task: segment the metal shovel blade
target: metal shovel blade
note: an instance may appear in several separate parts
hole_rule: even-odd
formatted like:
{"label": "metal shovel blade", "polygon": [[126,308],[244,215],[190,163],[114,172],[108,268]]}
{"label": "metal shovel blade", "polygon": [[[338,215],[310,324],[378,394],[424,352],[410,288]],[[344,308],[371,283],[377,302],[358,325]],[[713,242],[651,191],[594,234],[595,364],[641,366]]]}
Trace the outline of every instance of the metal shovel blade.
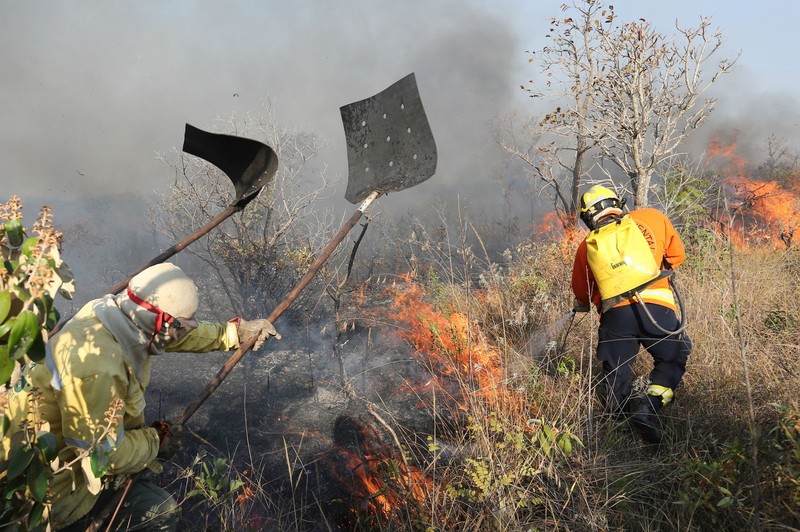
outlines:
{"label": "metal shovel blade", "polygon": [[278,166],[278,160],[274,151],[268,146],[258,141],[242,137],[207,132],[186,123],[183,151],[203,159],[213,164],[223,171],[231,180],[235,188],[237,201],[244,199],[252,199],[274,176]]}
{"label": "metal shovel blade", "polygon": [[437,162],[437,148],[418,91],[415,75],[411,73],[375,96],[340,107],[346,137],[349,173],[345,198],[352,203],[358,203],[375,190],[383,194],[388,192],[403,190],[427,180],[435,173]]}

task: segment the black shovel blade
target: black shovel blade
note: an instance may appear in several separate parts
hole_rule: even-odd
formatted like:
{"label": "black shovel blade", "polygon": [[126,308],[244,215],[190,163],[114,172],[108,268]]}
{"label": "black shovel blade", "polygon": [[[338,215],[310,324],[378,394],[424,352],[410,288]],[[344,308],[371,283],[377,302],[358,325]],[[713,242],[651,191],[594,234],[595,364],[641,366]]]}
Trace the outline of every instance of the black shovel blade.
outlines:
{"label": "black shovel blade", "polygon": [[258,141],[242,137],[207,132],[186,123],[183,151],[203,159],[218,167],[231,179],[235,188],[237,202],[243,199],[251,199],[266,185],[271,181],[277,171],[278,163],[277,155],[270,147]]}
{"label": "black shovel blade", "polygon": [[418,91],[415,75],[411,73],[375,96],[340,107],[347,145],[349,174],[345,198],[352,203],[360,202],[373,191],[383,193],[402,190],[416,185],[428,179],[435,173],[437,162],[437,148]]}

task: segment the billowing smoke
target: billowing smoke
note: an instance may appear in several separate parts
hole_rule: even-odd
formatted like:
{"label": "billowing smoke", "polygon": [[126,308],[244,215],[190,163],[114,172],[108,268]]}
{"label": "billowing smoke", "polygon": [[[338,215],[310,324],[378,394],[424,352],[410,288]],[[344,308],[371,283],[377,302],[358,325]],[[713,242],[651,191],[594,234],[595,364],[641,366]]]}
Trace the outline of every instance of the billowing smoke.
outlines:
{"label": "billowing smoke", "polygon": [[[523,118],[542,112],[518,87],[541,73],[527,63],[525,51],[544,47],[549,17],[560,15],[559,5],[513,1],[437,1],[254,2],[112,3],[96,0],[76,6],[66,3],[5,2],[0,19],[0,65],[4,75],[0,90],[0,152],[2,193],[21,195],[30,221],[41,204],[51,205],[56,222],[66,233],[64,255],[77,277],[76,305],[88,300],[154,256],[165,244],[148,219],[148,204],[171,185],[175,175],[155,157],[181,145],[185,122],[212,131],[219,120],[244,124],[267,106],[281,125],[316,134],[326,143],[317,160],[329,176],[340,176],[340,190],[319,208],[334,208],[337,220],[352,208],[342,197],[348,169],[339,107],[374,94],[413,71],[437,143],[439,166],[435,176],[417,188],[380,199],[379,210],[393,214],[433,210],[436,195],[452,210],[463,208],[469,216],[485,211],[493,216],[486,225],[497,228],[497,216],[510,232],[512,214],[502,209],[522,208],[527,184],[521,175],[511,194],[499,184],[507,163],[496,143],[490,123],[497,115],[516,112]],[[343,396],[343,374],[360,396],[376,402],[418,368],[409,362],[407,346],[388,335],[377,339],[368,325],[363,324],[342,341],[321,326],[312,331],[283,330],[286,340],[246,359],[192,423],[205,438],[233,446],[222,452],[246,452],[235,444],[250,439],[264,443],[265,461],[282,461],[285,442],[317,453],[337,435],[311,433],[329,429],[341,412],[364,407],[363,401]],[[769,135],[787,138],[790,146],[797,146],[799,119],[794,95],[767,91],[741,64],[713,90],[720,102],[708,123],[684,147],[700,155],[713,134],[737,135],[742,156],[758,162]],[[226,354],[197,359],[191,354],[159,359],[148,401],[150,418],[175,415],[226,359]],[[368,268],[381,259],[365,251],[358,259]],[[673,12],[660,30],[672,31]],[[343,359],[333,355],[337,341],[343,348]],[[530,203],[520,228],[533,217]],[[506,244],[486,238],[486,246]],[[376,226],[368,238],[382,235]],[[536,345],[534,355],[548,347]]]}

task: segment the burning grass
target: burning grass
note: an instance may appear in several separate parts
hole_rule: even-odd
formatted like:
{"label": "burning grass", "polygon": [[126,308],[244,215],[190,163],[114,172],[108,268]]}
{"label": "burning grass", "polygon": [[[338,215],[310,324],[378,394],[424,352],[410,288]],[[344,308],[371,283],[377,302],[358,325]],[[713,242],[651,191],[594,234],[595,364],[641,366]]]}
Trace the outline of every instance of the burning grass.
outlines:
{"label": "burning grass", "polygon": [[[800,309],[796,278],[800,275],[800,252],[777,241],[734,239],[748,244],[732,249],[726,234],[687,235],[688,261],[677,271],[677,283],[685,303],[694,350],[674,403],[663,411],[665,442],[658,450],[643,444],[631,429],[606,417],[596,396],[599,368],[594,353],[598,317],[592,313],[566,318],[573,298],[568,284],[576,241],[524,243],[494,261],[477,259],[464,243],[414,241],[421,248],[411,255],[412,272],[390,284],[369,278],[352,293],[345,327],[333,327],[348,346],[340,355],[361,361],[360,367],[343,360],[338,393],[347,399],[324,408],[341,410],[326,435],[295,428],[328,445],[322,452],[308,453],[308,442],[284,439],[283,463],[250,461],[223,479],[236,488],[223,505],[206,505],[220,515],[220,529],[266,528],[300,530],[637,530],[752,529],[756,515],[764,528],[800,527],[800,404],[797,399],[800,363],[796,334]],[[407,356],[395,375],[377,371],[401,365],[386,354],[397,349]],[[641,377],[650,371],[649,357],[642,353],[634,367]],[[195,477],[214,479],[215,475],[195,463]]]}
{"label": "burning grass", "polygon": [[[403,396],[414,397],[413,408],[433,415],[428,429],[405,427],[397,414],[342,416],[337,421],[328,453],[289,472],[289,477],[318,480],[295,482],[293,499],[307,502],[294,508],[295,529],[348,530],[447,530],[471,528],[478,530],[688,530],[713,526],[723,529],[751,529],[756,512],[764,527],[798,526],[800,519],[800,409],[796,398],[800,361],[795,335],[800,309],[795,280],[800,271],[800,257],[794,249],[761,248],[731,251],[723,239],[689,251],[691,259],[678,271],[678,284],[685,303],[695,348],[675,402],[664,411],[665,442],[658,450],[644,445],[626,425],[615,423],[601,410],[595,392],[599,368],[593,356],[598,322],[593,313],[562,323],[568,303],[569,258],[559,244],[521,246],[504,268],[487,268],[476,282],[441,282],[445,275],[409,275],[360,302],[375,305],[369,320],[386,326],[381,334],[399,336],[423,371],[408,375],[384,406],[388,409]],[[645,353],[634,366],[638,375],[647,375],[651,366]],[[755,417],[755,432],[748,423],[751,410]]]}
{"label": "burning grass", "polygon": [[[453,402],[451,406],[465,412],[469,410],[468,401],[477,401],[500,407],[516,409],[525,407],[519,401],[518,395],[511,392],[505,384],[508,378],[500,351],[490,343],[476,322],[472,322],[469,315],[451,308],[440,311],[435,309],[433,304],[423,300],[424,288],[406,276],[406,282],[396,286],[390,319],[401,324],[399,335],[413,345],[415,358],[427,368],[431,378],[426,385],[436,389]],[[469,383],[471,393],[464,395],[462,387]]]}
{"label": "burning grass", "polygon": [[[471,527],[493,530],[541,529],[560,530],[630,529],[635,530],[686,530],[711,525],[727,529],[751,528],[757,513],[761,526],[797,526],[800,521],[800,439],[796,391],[800,366],[795,332],[800,309],[795,279],[800,272],[797,251],[773,246],[731,250],[725,239],[714,239],[689,250],[690,260],[679,271],[678,282],[686,307],[695,348],[675,403],[663,412],[666,443],[656,450],[643,444],[627,426],[614,423],[600,410],[595,391],[599,367],[593,357],[597,319],[590,313],[563,327],[558,318],[566,311],[570,259],[559,244],[522,246],[504,269],[486,268],[477,283],[439,283],[441,276],[409,277],[395,286],[391,317],[431,378],[413,385],[416,396],[427,399],[418,405],[435,412],[437,427],[428,438],[430,454],[422,471],[426,476],[423,522],[438,524],[440,530]],[[652,366],[644,353],[636,363],[637,375],[645,376]],[[748,419],[752,410],[756,424],[752,431]],[[542,347],[531,350],[530,336]]]}
{"label": "burning grass", "polygon": [[[677,282],[686,307],[694,350],[674,403],[664,411],[665,443],[657,450],[643,444],[631,429],[606,417],[595,394],[600,367],[594,356],[598,322],[593,312],[565,320],[570,303],[571,246],[560,243],[523,244],[507,255],[502,265],[471,263],[466,281],[447,270],[435,270],[444,260],[388,283],[366,283],[352,296],[358,310],[348,316],[349,355],[383,368],[386,360],[373,353],[398,349],[414,358],[416,372],[403,365],[398,384],[383,376],[370,386],[353,386],[368,369],[342,378],[340,393],[348,397],[326,434],[307,432],[309,441],[284,438],[283,460],[267,461],[251,450],[244,464],[197,463],[184,476],[187,511],[200,501],[193,523],[233,530],[257,528],[295,530],[638,530],[751,529],[757,514],[764,528],[800,527],[800,405],[797,400],[800,360],[796,338],[800,309],[796,280],[800,272],[800,254],[795,248],[766,247],[731,250],[725,238],[711,238],[691,245],[688,261],[677,272]],[[647,375],[651,365],[644,353],[635,364],[637,375]],[[317,440],[313,454],[307,451],[310,438]],[[223,486],[210,497],[208,486]]]}

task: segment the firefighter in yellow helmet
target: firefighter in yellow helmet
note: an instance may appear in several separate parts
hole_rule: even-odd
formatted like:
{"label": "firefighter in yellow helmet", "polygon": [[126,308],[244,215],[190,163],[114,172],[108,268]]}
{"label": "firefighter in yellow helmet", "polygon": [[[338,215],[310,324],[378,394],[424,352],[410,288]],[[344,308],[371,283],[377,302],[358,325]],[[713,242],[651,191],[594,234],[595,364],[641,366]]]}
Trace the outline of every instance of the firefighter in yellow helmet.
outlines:
{"label": "firefighter in yellow helmet", "polygon": [[[90,301],[49,341],[44,363],[25,368],[23,380],[9,393],[7,411],[16,427],[27,414],[27,403],[31,389],[36,387],[41,395],[41,414],[57,438],[61,465],[72,461],[92,445],[99,445],[108,458],[109,468],[99,492],[93,493],[91,470],[81,469],[81,462],[55,476],[51,485],[52,504],[51,523],[55,529],[85,530],[92,517],[101,512],[126,477],[148,468],[157,471],[161,469],[160,461],[170,459],[182,446],[182,427],[162,420],[147,426],[144,419],[145,393],[151,374],[151,357],[168,352],[204,352],[235,349],[248,338],[258,335],[257,349],[269,336],[280,337],[267,319],[247,321],[236,318],[226,323],[207,323],[194,320],[199,301],[196,285],[181,269],[169,262],[146,269],[132,278],[124,292]],[[175,501],[168,493],[149,481],[139,480],[131,487],[113,524],[115,530],[174,530],[181,512]],[[122,417],[110,438],[97,442],[97,436],[106,424],[107,411],[115,398],[124,401]],[[4,460],[12,451],[12,434],[5,434],[2,441]]]}
{"label": "firefighter in yellow helmet", "polygon": [[[678,318],[675,295],[665,275],[685,261],[685,250],[680,238],[667,217],[657,209],[645,208],[623,213],[623,201],[611,190],[602,186],[593,186],[582,196],[580,217],[590,231],[576,252],[572,275],[572,286],[575,297],[575,310],[588,311],[592,302],[601,314],[596,354],[603,366],[605,398],[609,409],[617,416],[630,415],[629,420],[647,442],[658,443],[662,439],[657,413],[673,399],[675,389],[683,377],[692,345]],[[604,292],[597,282],[613,275],[639,276],[643,268],[630,267],[635,251],[620,250],[624,259],[612,263],[609,271],[620,270],[623,274],[593,271],[591,253],[603,248],[594,242],[603,238],[603,233],[618,230],[613,224],[622,225],[628,216],[638,228],[644,240],[634,231],[631,247],[641,240],[647,256],[647,247],[652,255],[655,273],[645,274],[646,284],[637,279],[626,285],[626,279],[616,279],[611,283],[626,286],[621,294],[614,294],[614,290]],[[632,366],[641,345],[654,360],[645,395],[637,400],[631,398],[633,373]]]}

